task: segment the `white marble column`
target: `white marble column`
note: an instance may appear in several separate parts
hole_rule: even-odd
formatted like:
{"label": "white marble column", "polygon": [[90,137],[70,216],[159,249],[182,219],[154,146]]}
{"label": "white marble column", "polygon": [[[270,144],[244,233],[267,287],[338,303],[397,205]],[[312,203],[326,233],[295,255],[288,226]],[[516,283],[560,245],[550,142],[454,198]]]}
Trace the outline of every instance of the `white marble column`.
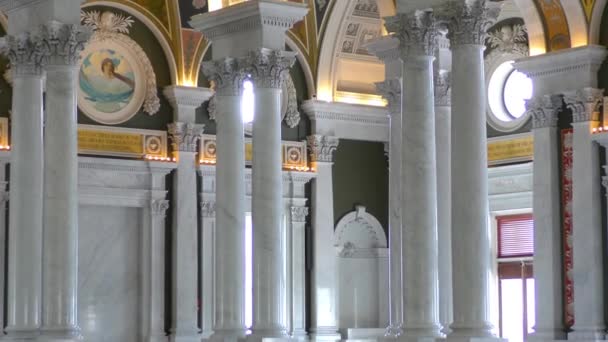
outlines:
{"label": "white marble column", "polygon": [[558,114],[562,106],[562,96],[540,95],[527,102],[527,108],[533,120],[534,152],[533,202],[534,224],[534,265],[535,293],[535,321],[534,332],[529,338],[543,341],[564,339],[563,285],[562,272],[563,267],[561,247],[562,233],[561,224],[560,201],[559,154],[557,122]]}
{"label": "white marble column", "polygon": [[[201,272],[201,285],[199,301],[200,307],[202,338],[204,341],[209,339],[213,333],[214,311],[214,297],[213,293],[214,271],[214,258],[215,226],[216,204],[215,200],[208,199],[201,195],[203,198],[200,202],[201,240],[201,263],[199,266],[199,272]],[[202,179],[203,183],[209,178],[213,178],[213,182],[215,187],[215,177],[209,177],[203,174]]]}
{"label": "white marble column", "polygon": [[295,61],[295,53],[263,48],[251,52],[241,60],[246,67],[247,73],[251,75],[254,85],[255,100],[253,130],[252,202],[253,244],[253,326],[249,340],[256,341],[266,338],[287,338],[286,323],[286,251],[285,247],[283,206],[281,131],[281,89],[284,78]]}
{"label": "white marble column", "polygon": [[446,16],[449,21],[449,37],[452,50],[452,125],[451,133],[452,217],[453,297],[454,319],[448,339],[464,341],[481,338],[494,338],[488,314],[489,288],[489,277],[491,257],[488,223],[487,153],[486,118],[486,95],[483,56],[484,40],[489,19],[489,11],[486,6],[486,0],[476,0],[471,2],[460,1],[450,2],[446,9]]}
{"label": "white marble column", "polygon": [[399,337],[403,332],[403,322],[402,311],[403,307],[401,267],[402,263],[402,226],[401,222],[402,204],[401,172],[402,150],[402,127],[401,123],[402,105],[401,78],[389,79],[376,84],[377,91],[389,102],[387,106],[390,118],[389,168],[389,278],[389,325],[386,330],[385,337]]}
{"label": "white marble column", "polygon": [[437,217],[438,239],[438,268],[439,290],[439,317],[443,334],[449,333],[449,327],[453,320],[452,268],[451,227],[451,170],[451,89],[450,72],[436,69],[434,77],[435,111],[435,132],[437,176]]}
{"label": "white marble column", "polygon": [[245,249],[245,162],[243,120],[241,112],[242,83],[244,76],[238,69],[237,61],[231,57],[204,63],[203,72],[215,83],[216,96],[215,119],[217,123],[216,144],[217,154],[216,177],[216,223],[217,227],[214,242],[214,316],[212,341],[234,341],[245,336],[247,328],[245,324],[245,264],[246,260]]}
{"label": "white marble column", "polygon": [[411,12],[394,16],[386,19],[386,27],[391,32],[396,32],[401,44],[403,65],[402,128],[403,132],[402,167],[402,222],[403,226],[402,243],[403,253],[402,266],[404,311],[403,316],[403,340],[416,340],[437,338],[441,336],[438,313],[438,257],[437,234],[437,195],[434,98],[433,75],[434,46],[436,33],[435,20],[432,12],[415,10]]}
{"label": "white marble column", "polygon": [[[312,269],[310,275],[311,312],[310,333],[311,340],[320,341],[336,341],[341,339],[338,329],[338,275],[337,262],[334,244],[333,181],[332,169],[333,163],[333,153],[338,147],[339,139],[331,136],[313,135],[307,138],[312,164],[317,173],[317,177],[312,183],[311,205],[312,209]],[[304,111],[312,109],[303,106]]]}
{"label": "white marble column", "polygon": [[48,55],[48,64],[46,68],[46,115],[44,131],[44,230],[43,240],[42,319],[41,335],[48,340],[60,339],[64,341],[80,339],[80,330],[77,321],[78,253],[78,201],[77,88],[76,78],[78,70],[80,53],[88,36],[80,26],[52,22],[43,27],[43,45]]}
{"label": "white marble column", "polygon": [[11,161],[10,168],[9,237],[8,245],[7,304],[7,324],[4,330],[8,338],[17,340],[31,338],[38,336],[41,323],[42,279],[42,239],[43,193],[43,104],[42,99],[43,85],[42,70],[43,51],[40,40],[26,33],[15,36],[7,36],[6,41],[5,52],[10,60],[13,80]]}
{"label": "white marble column", "polygon": [[290,206],[290,213],[291,237],[291,326],[291,334],[293,338],[300,340],[306,340],[307,336],[306,325],[306,234],[306,218],[309,213],[308,207],[300,206]]}
{"label": "white marble column", "polygon": [[573,268],[574,292],[574,311],[575,323],[568,338],[578,340],[601,340],[605,339],[604,300],[603,257],[603,242],[602,238],[601,197],[599,153],[599,145],[591,140],[592,128],[598,125],[599,117],[599,108],[603,101],[603,89],[585,88],[575,92],[566,93],[564,99],[573,116],[573,168],[572,172],[573,186]]}

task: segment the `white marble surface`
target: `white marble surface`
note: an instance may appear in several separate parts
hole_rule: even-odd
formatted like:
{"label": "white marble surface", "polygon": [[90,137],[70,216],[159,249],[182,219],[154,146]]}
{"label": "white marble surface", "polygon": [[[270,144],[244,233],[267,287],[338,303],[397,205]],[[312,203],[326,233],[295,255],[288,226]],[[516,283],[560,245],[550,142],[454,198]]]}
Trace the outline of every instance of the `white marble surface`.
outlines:
{"label": "white marble surface", "polygon": [[141,273],[139,268],[141,224],[139,209],[98,206],[81,206],[79,217],[80,232],[78,249],[80,258],[78,288],[79,286],[78,316],[84,339],[89,342],[122,341],[141,341],[139,316],[139,283],[141,279]]}
{"label": "white marble surface", "polygon": [[405,337],[424,337],[428,338],[439,337],[438,295],[437,196],[434,96],[432,63],[434,58],[430,56],[407,56],[404,63],[403,106],[402,125],[403,129],[402,184],[402,219],[403,229],[402,240],[403,256],[402,267],[404,308],[403,317],[403,328]]}

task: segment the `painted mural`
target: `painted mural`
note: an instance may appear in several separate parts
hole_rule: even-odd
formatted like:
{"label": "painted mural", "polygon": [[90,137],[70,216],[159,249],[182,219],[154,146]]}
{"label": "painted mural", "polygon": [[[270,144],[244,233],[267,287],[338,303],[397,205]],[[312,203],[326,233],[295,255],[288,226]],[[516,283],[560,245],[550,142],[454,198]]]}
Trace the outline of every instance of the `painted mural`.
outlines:
{"label": "painted mural", "polygon": [[566,16],[559,0],[535,0],[535,3],[542,14],[543,22],[547,36],[546,40],[547,46],[547,51],[555,51],[570,48],[571,46],[571,39]]}

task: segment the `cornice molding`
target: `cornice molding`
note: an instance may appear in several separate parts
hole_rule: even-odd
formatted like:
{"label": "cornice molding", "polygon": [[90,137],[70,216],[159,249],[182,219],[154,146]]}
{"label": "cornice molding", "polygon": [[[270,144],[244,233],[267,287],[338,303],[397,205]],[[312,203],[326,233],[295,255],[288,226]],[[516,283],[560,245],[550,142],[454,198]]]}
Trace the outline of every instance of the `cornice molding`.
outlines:
{"label": "cornice molding", "polygon": [[399,39],[395,36],[391,35],[389,36],[382,36],[366,44],[365,48],[366,47],[369,52],[377,57],[386,64],[400,59],[401,55],[400,44]]}
{"label": "cornice molding", "polygon": [[164,175],[168,174],[178,166],[174,163],[147,161],[115,159],[109,158],[83,157],[79,157],[78,160],[79,169],[85,169],[109,171],[137,173],[144,174],[155,174]]}
{"label": "cornice molding", "polygon": [[567,49],[535,56],[526,57],[518,60],[514,63],[514,68],[534,79],[569,73],[575,71],[588,71],[593,73],[597,72],[608,54],[608,52],[605,47],[597,45],[589,45],[582,47]]}
{"label": "cornice molding", "polygon": [[209,88],[197,87],[177,86],[171,85],[173,86],[168,86],[163,89],[163,94],[172,106],[174,110],[178,111],[180,106],[183,106],[197,108],[203,103],[213,97],[214,91]]}
{"label": "cornice molding", "polygon": [[360,105],[335,102],[327,102],[316,100],[308,100],[303,102],[301,108],[308,116],[313,121],[319,121],[323,120],[334,121],[342,121],[355,123],[388,126],[389,120],[389,116],[387,108],[383,107]]}

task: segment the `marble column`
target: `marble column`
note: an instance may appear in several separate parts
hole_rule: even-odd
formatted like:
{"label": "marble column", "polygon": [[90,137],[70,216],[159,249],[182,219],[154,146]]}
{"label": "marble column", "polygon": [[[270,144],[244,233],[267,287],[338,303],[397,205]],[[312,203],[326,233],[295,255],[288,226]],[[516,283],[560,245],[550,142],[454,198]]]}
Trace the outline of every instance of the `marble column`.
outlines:
{"label": "marble column", "polygon": [[402,148],[401,144],[402,134],[401,116],[402,112],[401,79],[389,79],[376,84],[377,91],[389,102],[387,106],[390,118],[389,166],[389,272],[389,325],[386,330],[385,336],[394,338],[402,335],[403,331],[402,325],[403,321],[402,312],[403,306],[401,270],[402,260],[402,235],[401,218],[402,206],[401,172]]}
{"label": "marble column", "polygon": [[399,38],[402,51],[403,68],[402,125],[402,159],[402,222],[403,226],[402,241],[403,254],[402,265],[404,311],[403,316],[403,340],[416,340],[437,338],[441,336],[438,313],[438,257],[437,234],[437,195],[434,98],[433,75],[434,48],[436,32],[434,12],[418,10],[386,18],[386,27],[391,32],[395,32]]}
{"label": "marble column", "polygon": [[42,250],[43,186],[43,95],[43,51],[40,39],[23,33],[17,36],[10,35],[6,38],[4,51],[10,60],[13,80],[12,119],[11,125],[12,137],[11,145],[9,221],[7,293],[7,312],[5,332],[8,338],[18,340],[32,338],[38,335],[41,323],[42,279]]}
{"label": "marble column", "polygon": [[197,182],[195,169],[197,162],[198,141],[203,131],[202,125],[180,122],[176,122],[169,125],[169,133],[172,140],[173,149],[178,159],[177,168],[174,174],[173,191],[173,217],[172,266],[173,270],[172,279],[172,319],[171,342],[187,342],[200,341],[197,313],[198,290],[197,286],[198,268],[197,264],[198,256],[197,207]]}
{"label": "marble column", "polygon": [[450,333],[449,327],[453,320],[453,308],[452,303],[453,299],[452,284],[451,211],[451,96],[450,72],[435,69],[434,81],[435,107],[435,132],[437,176],[437,216],[438,238],[438,268],[439,290],[439,318],[444,334]]}
{"label": "marble column", "polygon": [[291,308],[291,334],[293,338],[300,340],[306,340],[308,335],[306,329],[306,218],[309,213],[308,207],[300,206],[290,206],[290,213],[291,235],[291,294],[292,303]]}
{"label": "marble column", "polygon": [[489,274],[491,267],[491,257],[488,216],[486,107],[485,90],[484,62],[483,57],[484,41],[490,14],[485,0],[451,2],[445,7],[452,53],[452,73],[452,126],[451,131],[452,221],[453,299],[453,321],[448,339],[463,341],[482,338],[495,338],[491,331],[492,326],[489,322],[488,308],[489,296]]}
{"label": "marble column", "polygon": [[216,144],[217,154],[216,177],[216,220],[217,228],[214,240],[214,273],[214,313],[212,341],[234,341],[245,336],[247,328],[245,324],[245,264],[246,260],[245,249],[245,162],[243,120],[241,112],[242,84],[244,76],[238,69],[237,61],[231,57],[203,63],[203,72],[215,83],[215,119],[217,123]]}
{"label": "marble column", "polygon": [[310,275],[311,310],[310,317],[310,339],[318,341],[336,341],[341,339],[338,329],[338,274],[336,254],[334,245],[333,180],[332,170],[333,162],[333,153],[338,147],[339,139],[333,136],[314,135],[307,137],[308,147],[310,154],[312,166],[317,171],[317,176],[312,183],[311,205],[312,209],[312,269]]}
{"label": "marble column", "polygon": [[[209,339],[213,333],[214,311],[214,297],[213,293],[214,271],[214,256],[215,228],[216,202],[201,195],[202,199],[199,204],[200,208],[201,232],[201,263],[199,266],[199,271],[202,275],[201,282],[200,297],[199,297],[202,337],[204,341]],[[203,175],[202,183],[204,183],[209,176]],[[215,176],[211,182],[215,185]]]}
{"label": "marble column", "polygon": [[564,99],[573,116],[573,168],[572,172],[573,186],[572,202],[573,224],[573,268],[574,292],[574,311],[575,323],[568,338],[579,340],[601,340],[605,338],[604,301],[603,252],[602,227],[601,208],[601,197],[599,153],[599,147],[597,143],[591,140],[592,129],[599,124],[599,109],[603,101],[603,89],[585,88],[578,91],[566,93]]}
{"label": "marble column", "polygon": [[174,123],[168,124],[168,132],[171,139],[174,155],[177,159],[177,167],[173,175],[172,224],[172,314],[170,337],[170,342],[188,342],[195,341],[200,342],[201,338],[198,325],[198,241],[197,180],[196,170],[198,166],[197,154],[200,137],[203,132],[203,125],[195,123],[196,109],[211,97],[212,93],[209,89],[191,87],[171,86],[165,88],[163,92],[173,107],[174,111]]}
{"label": "marble column", "polygon": [[558,131],[557,127],[558,113],[562,106],[562,96],[542,95],[534,98],[527,102],[527,108],[533,120],[534,152],[533,175],[534,250],[535,308],[535,320],[534,333],[529,335],[529,339],[542,340],[559,340],[565,337],[563,320],[563,293],[561,240],[562,236],[560,206],[559,148],[558,143]]}
{"label": "marble column", "polygon": [[263,48],[251,52],[242,59],[247,71],[251,76],[254,85],[255,115],[253,125],[252,202],[253,243],[253,322],[252,333],[248,338],[253,341],[258,341],[264,338],[287,338],[286,323],[286,248],[283,205],[281,130],[281,90],[284,78],[295,61],[295,53]]}
{"label": "marble column", "polygon": [[79,66],[79,55],[88,36],[79,25],[65,25],[58,22],[53,22],[43,26],[43,43],[47,53],[48,63],[46,67],[46,117],[44,131],[44,212],[42,301],[42,320],[41,335],[46,339],[72,341],[80,338],[80,329],[77,322],[78,252],[78,157],[77,134],[77,85],[76,78]]}

